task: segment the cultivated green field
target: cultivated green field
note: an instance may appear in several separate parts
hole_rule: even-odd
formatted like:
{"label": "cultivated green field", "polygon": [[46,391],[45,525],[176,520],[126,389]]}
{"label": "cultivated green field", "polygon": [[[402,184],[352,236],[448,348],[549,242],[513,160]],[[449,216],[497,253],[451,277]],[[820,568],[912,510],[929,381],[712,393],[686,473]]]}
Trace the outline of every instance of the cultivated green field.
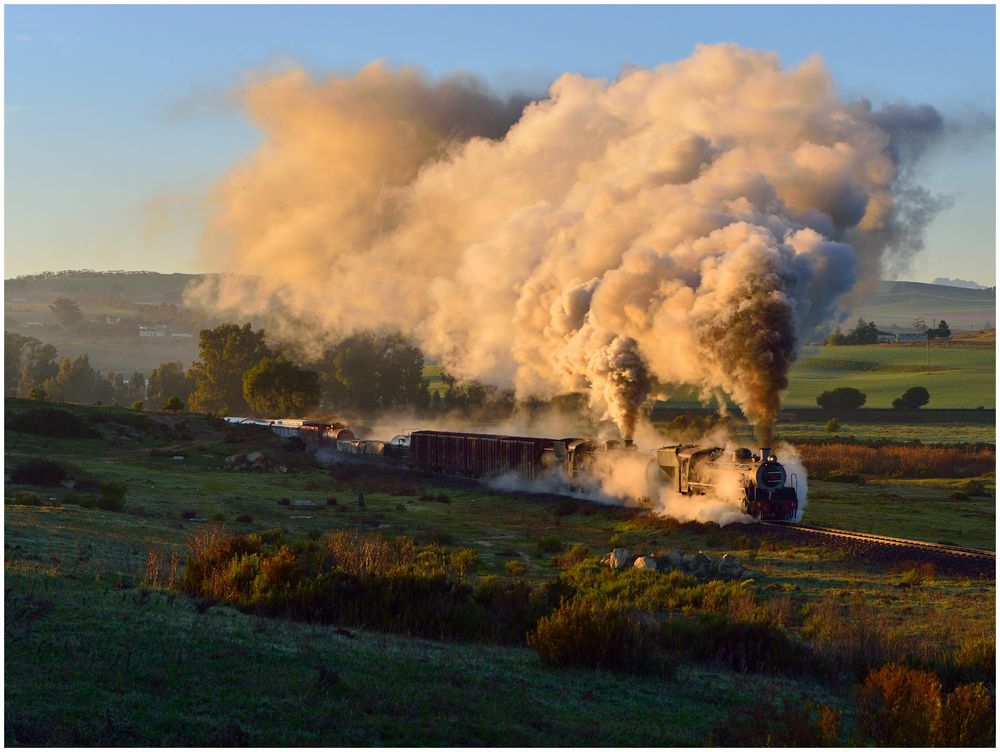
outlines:
{"label": "cultivated green field", "polygon": [[[587,504],[559,516],[561,499],[491,491],[487,487],[380,472],[356,475],[310,465],[301,455],[283,454],[281,441],[267,432],[232,431],[199,415],[148,414],[145,424],[129,411],[106,408],[70,408],[89,418],[101,414],[101,439],[58,439],[5,431],[5,733],[8,744],[79,746],[147,745],[340,746],[364,745],[427,746],[701,746],[732,713],[745,713],[747,699],[809,698],[843,712],[842,744],[853,734],[853,685],[760,673],[742,673],[711,663],[683,662],[669,675],[629,676],[594,670],[548,668],[530,648],[439,642],[367,630],[268,619],[173,592],[141,587],[150,549],[185,554],[190,534],[216,523],[237,534],[284,528],[291,542],[349,528],[475,550],[479,563],[469,577],[508,576],[508,561],[520,561],[532,581],[547,582],[560,572],[538,544],[552,535],[565,545],[583,544],[600,556],[616,545],[654,553],[673,549],[737,554],[756,574],[752,588],[759,598],[787,598],[789,631],[800,632],[814,603],[860,593],[891,633],[936,651],[994,631],[994,583],[928,573],[917,577],[819,549],[755,541],[740,527],[681,525],[635,509]],[[951,480],[858,487],[814,482],[806,521],[988,547],[995,527],[993,499],[950,502]],[[39,456],[67,462],[95,480],[125,483],[126,507],[118,513],[63,503],[65,488],[33,488],[43,499],[40,505],[14,504],[10,473],[20,462]],[[289,473],[224,471],[226,455],[257,448],[288,464]],[[7,399],[8,416],[36,403]]]}
{"label": "cultivated green field", "polygon": [[783,401],[784,407],[816,406],[816,397],[823,392],[839,387],[854,387],[867,395],[866,406],[889,408],[894,400],[910,387],[919,385],[927,388],[931,397],[928,408],[995,408],[996,362],[994,349],[933,346],[872,345],[868,346],[804,346],[790,374],[788,390]]}

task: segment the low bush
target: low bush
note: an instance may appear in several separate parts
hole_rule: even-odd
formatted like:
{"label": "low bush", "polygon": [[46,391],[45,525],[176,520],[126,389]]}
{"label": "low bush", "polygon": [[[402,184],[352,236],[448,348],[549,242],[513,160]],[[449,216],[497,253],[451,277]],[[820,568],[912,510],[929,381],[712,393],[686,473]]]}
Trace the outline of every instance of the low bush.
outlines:
{"label": "low bush", "polygon": [[237,522],[247,524],[252,523],[254,518],[250,514],[244,513],[239,515],[235,518]]}
{"label": "low bush", "polygon": [[180,513],[181,518],[187,520],[195,519],[197,516],[197,512],[194,510],[185,510]]}
{"label": "low bush", "polygon": [[31,491],[20,489],[22,490],[17,490],[11,502],[17,505],[36,506],[44,505],[46,501],[43,497],[36,493]]}
{"label": "low bush", "polygon": [[282,506],[289,506],[291,505],[291,501],[288,497],[283,497],[279,499],[277,503]]}
{"label": "low bush", "polygon": [[6,422],[6,429],[9,430],[56,438],[100,438],[100,434],[90,427],[76,414],[59,408],[45,407],[38,407],[29,409],[15,416]]}
{"label": "low bush", "polygon": [[554,613],[540,619],[535,630],[528,634],[528,643],[538,654],[544,664],[552,666],[581,666],[634,673],[644,673],[653,667],[657,636],[655,626],[643,621],[627,610],[596,603],[589,600],[574,599],[562,604]]}
{"label": "low bush", "polygon": [[11,473],[11,482],[51,487],[60,485],[68,476],[68,471],[64,465],[56,461],[40,458],[31,458],[16,466]]}
{"label": "low bush", "polygon": [[984,475],[995,471],[996,459],[995,447],[988,445],[966,445],[936,446],[886,443],[882,442],[869,444],[836,442],[801,444],[797,446],[803,464],[809,468],[810,476],[823,475],[837,471],[890,478],[959,478]]}
{"label": "low bush", "polygon": [[854,593],[846,600],[839,597],[837,591],[827,590],[818,601],[806,606],[802,634],[811,644],[818,662],[817,671],[833,677],[844,674],[855,680],[864,677],[873,669],[899,656],[900,650],[887,623],[878,610],[859,593]]}
{"label": "low bush", "polygon": [[841,725],[840,714],[828,705],[817,704],[812,701],[785,696],[780,705],[764,698],[754,699],[730,711],[727,719],[714,726],[707,741],[709,747],[836,747]]}
{"label": "low bush", "polygon": [[348,624],[439,639],[455,638],[484,640],[517,639],[518,622],[496,617],[489,608],[506,608],[525,597],[521,591],[503,598],[495,586],[480,593],[461,581],[462,572],[473,564],[466,551],[453,552],[436,546],[420,546],[410,538],[391,539],[349,531],[336,532],[317,542],[289,546],[279,542],[265,543],[265,535],[234,536],[213,525],[194,534],[180,587],[194,597],[216,598],[258,613],[314,621]]}
{"label": "low bush", "polygon": [[554,535],[544,537],[537,542],[536,547],[536,552],[539,557],[547,554],[556,554],[561,553],[564,549],[563,543]]}
{"label": "low bush", "polygon": [[947,747],[979,747],[992,748],[996,746],[996,719],[995,702],[990,693],[982,683],[960,685],[946,697],[938,737],[939,745]]}
{"label": "low bush", "polygon": [[931,672],[913,669],[897,664],[889,664],[871,672],[857,689],[858,733],[862,743],[893,747],[923,747],[932,745],[936,739],[942,716],[941,688],[939,679]]}

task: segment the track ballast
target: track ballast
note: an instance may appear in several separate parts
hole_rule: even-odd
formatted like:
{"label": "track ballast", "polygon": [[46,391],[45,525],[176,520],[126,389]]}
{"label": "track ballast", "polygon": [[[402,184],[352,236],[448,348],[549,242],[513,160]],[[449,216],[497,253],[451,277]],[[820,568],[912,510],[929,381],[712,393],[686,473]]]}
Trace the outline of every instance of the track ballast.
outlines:
{"label": "track ballast", "polygon": [[944,573],[994,579],[996,575],[996,552],[992,551],[912,540],[861,532],[792,523],[762,522],[768,533],[787,539],[796,539],[806,544],[820,544],[826,547],[842,550],[851,555],[879,563],[893,564],[905,562],[934,564],[937,569]]}

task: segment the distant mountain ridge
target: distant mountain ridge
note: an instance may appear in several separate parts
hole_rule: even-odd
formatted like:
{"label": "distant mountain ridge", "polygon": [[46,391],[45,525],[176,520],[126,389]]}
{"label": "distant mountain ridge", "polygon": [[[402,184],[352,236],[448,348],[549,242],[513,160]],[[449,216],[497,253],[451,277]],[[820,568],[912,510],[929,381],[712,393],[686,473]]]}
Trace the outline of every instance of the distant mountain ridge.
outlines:
{"label": "distant mountain ridge", "polygon": [[953,279],[944,277],[939,277],[932,281],[932,284],[982,290],[990,289],[989,287],[970,280]]}
{"label": "distant mountain ridge", "polygon": [[[996,297],[995,288],[975,288],[941,284],[903,281],[883,281],[874,294],[851,310],[849,322],[858,317],[874,321],[881,327],[911,328],[918,319],[931,326],[934,321],[944,319],[953,327],[992,328],[995,323]],[[183,303],[183,291],[190,285],[216,274],[163,273],[146,271],[117,271],[70,270],[18,277],[4,280],[6,302],[24,298],[47,303],[58,296],[81,300],[111,297],[120,297],[137,303]]]}
{"label": "distant mountain ridge", "polygon": [[968,330],[994,328],[996,319],[996,288],[975,289],[927,283],[903,281],[883,281],[876,292],[862,303],[853,307],[850,322],[857,317],[876,322],[880,328],[896,327],[906,329],[913,328],[916,321],[922,320],[927,327],[932,327],[935,321],[946,320],[953,331],[957,328]]}

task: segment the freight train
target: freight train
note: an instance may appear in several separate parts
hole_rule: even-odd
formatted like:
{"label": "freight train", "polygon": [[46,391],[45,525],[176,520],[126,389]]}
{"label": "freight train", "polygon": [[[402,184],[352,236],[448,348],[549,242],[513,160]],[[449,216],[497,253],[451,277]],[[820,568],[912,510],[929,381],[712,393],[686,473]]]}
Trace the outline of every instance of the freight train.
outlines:
{"label": "freight train", "polygon": [[[342,423],[286,419],[270,420],[227,418],[228,422],[266,426],[279,436],[299,436],[309,451],[332,450],[347,460],[383,463],[433,475],[464,478],[488,478],[514,474],[521,480],[532,481],[547,473],[558,473],[569,480],[588,478],[596,463],[603,459],[613,459],[612,451],[635,451],[631,442],[599,441],[573,437],[559,439],[429,430],[418,430],[386,441],[358,438]],[[658,449],[650,463],[650,479],[659,484],[666,483],[675,492],[686,495],[707,494],[721,484],[739,483],[743,511],[758,520],[793,520],[798,509],[795,474],[789,475],[770,449],[764,447],[757,456],[745,448],[736,449],[729,457],[722,448],[691,445],[668,445]]]}

